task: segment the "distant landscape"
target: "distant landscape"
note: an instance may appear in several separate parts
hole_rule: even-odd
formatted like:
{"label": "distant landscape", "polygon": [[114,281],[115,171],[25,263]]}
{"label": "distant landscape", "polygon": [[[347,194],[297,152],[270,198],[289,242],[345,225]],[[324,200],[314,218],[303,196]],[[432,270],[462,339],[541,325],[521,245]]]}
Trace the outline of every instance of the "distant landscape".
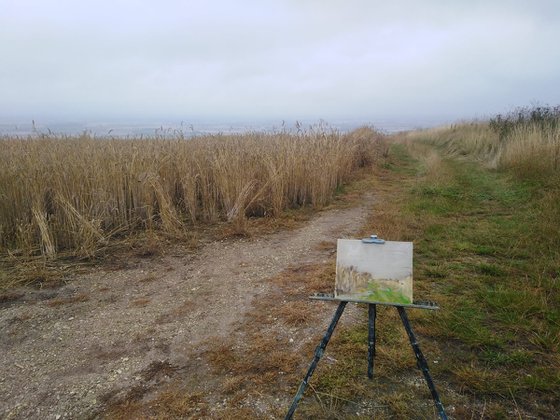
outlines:
{"label": "distant landscape", "polygon": [[372,121],[368,119],[333,119],[323,120],[317,119],[283,120],[260,119],[250,120],[230,120],[192,119],[186,118],[182,120],[135,119],[98,122],[67,122],[43,120],[0,120],[0,136],[19,136],[64,135],[72,136],[86,134],[97,137],[136,137],[140,136],[149,137],[157,136],[162,137],[190,137],[202,135],[231,134],[241,134],[250,132],[269,133],[284,131],[295,133],[299,130],[304,130],[321,125],[343,132],[348,132],[365,125],[375,127],[378,131],[389,134],[416,129],[429,128],[452,122],[450,118],[409,118],[400,119],[394,118],[381,118]]}

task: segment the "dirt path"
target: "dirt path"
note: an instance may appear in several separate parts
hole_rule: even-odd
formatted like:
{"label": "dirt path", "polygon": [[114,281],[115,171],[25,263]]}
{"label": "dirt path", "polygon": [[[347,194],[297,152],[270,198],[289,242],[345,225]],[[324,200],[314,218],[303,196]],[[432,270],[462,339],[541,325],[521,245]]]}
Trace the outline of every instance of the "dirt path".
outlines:
{"label": "dirt path", "polygon": [[253,305],[255,297],[267,295],[273,286],[267,280],[290,266],[324,262],[329,256],[329,250],[322,250],[316,244],[342,237],[351,237],[363,224],[373,198],[367,195],[359,208],[335,209],[322,212],[300,229],[253,239],[229,240],[208,244],[193,255],[177,250],[162,257],[137,260],[131,267],[115,271],[103,270],[81,276],[65,286],[57,290],[28,292],[18,300],[0,304],[0,351],[2,358],[0,369],[0,418],[35,418],[48,419],[97,417],[108,402],[132,390],[153,386],[165,376],[165,367],[183,370],[196,376],[196,365],[203,362],[199,356],[201,346],[214,337],[227,337],[232,327],[242,321]]}

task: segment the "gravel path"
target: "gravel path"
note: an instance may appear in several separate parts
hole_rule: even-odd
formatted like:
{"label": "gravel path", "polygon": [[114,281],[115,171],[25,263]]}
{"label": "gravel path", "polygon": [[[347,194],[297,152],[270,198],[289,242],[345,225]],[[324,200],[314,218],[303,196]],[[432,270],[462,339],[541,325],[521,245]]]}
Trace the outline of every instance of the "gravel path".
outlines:
{"label": "gravel path", "polygon": [[324,261],[329,255],[329,250],[320,250],[319,243],[353,235],[363,224],[373,201],[373,196],[366,196],[359,207],[322,211],[302,228],[252,239],[227,240],[208,244],[194,254],[173,250],[164,256],[134,261],[129,268],[117,270],[101,270],[78,277],[62,288],[48,291],[28,291],[16,301],[0,303],[0,353],[2,357],[0,368],[0,418],[10,419],[39,418],[44,419],[87,418],[100,416],[107,402],[133,389],[153,386],[166,367],[195,371],[201,346],[211,338],[227,336],[232,326],[242,320],[256,297],[267,294],[272,286],[266,281],[290,266]]}

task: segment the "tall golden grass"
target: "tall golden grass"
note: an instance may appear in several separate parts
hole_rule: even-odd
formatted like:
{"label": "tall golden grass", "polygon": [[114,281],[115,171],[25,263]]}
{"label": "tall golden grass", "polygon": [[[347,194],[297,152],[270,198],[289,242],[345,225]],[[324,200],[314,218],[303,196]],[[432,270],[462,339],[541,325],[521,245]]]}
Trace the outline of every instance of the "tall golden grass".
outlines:
{"label": "tall golden grass", "polygon": [[172,235],[182,235],[195,225],[227,220],[240,229],[247,216],[276,216],[285,209],[308,205],[318,207],[325,205],[341,185],[350,179],[357,168],[370,164],[375,158],[375,152],[380,136],[372,130],[364,128],[347,135],[319,130],[296,134],[281,133],[207,136],[190,139],[102,139],[89,137],[5,138],[0,140],[0,251],[53,257],[62,251],[75,255],[90,256],[114,237],[127,235],[137,231],[157,229]]}
{"label": "tall golden grass", "polygon": [[560,126],[551,127],[546,129],[533,124],[519,126],[513,129],[512,133],[506,137],[498,158],[500,166],[512,169],[527,176],[541,175],[542,176],[558,176],[560,173]]}
{"label": "tall golden grass", "polygon": [[488,122],[470,122],[443,127],[406,133],[406,139],[411,141],[425,140],[443,147],[446,152],[454,156],[463,155],[473,157],[484,162],[492,168],[509,169],[526,177],[540,177],[557,176],[560,172],[560,124],[546,127],[536,123],[519,124],[511,128],[503,137],[492,128]]}

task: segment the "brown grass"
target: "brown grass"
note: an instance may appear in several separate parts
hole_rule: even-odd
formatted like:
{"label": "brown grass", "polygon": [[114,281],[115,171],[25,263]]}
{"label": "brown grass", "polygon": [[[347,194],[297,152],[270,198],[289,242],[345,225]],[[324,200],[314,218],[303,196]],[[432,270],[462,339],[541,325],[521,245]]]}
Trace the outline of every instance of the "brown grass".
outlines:
{"label": "brown grass", "polygon": [[[352,177],[356,170],[375,161],[380,136],[370,129],[362,129],[348,135],[335,132],[314,131],[293,135],[285,133],[273,134],[254,133],[235,136],[213,136],[190,139],[99,139],[83,136],[76,138],[3,138],[0,152],[0,253],[16,253],[22,255],[42,255],[51,258],[63,252],[71,255],[89,257],[107,245],[111,239],[140,231],[159,231],[168,236],[184,238],[194,226],[226,220],[235,232],[244,232],[247,217],[276,216],[288,209],[302,206],[321,207],[328,203],[339,188]],[[137,252],[148,256],[160,252],[154,244]]]}
{"label": "brown grass", "polygon": [[143,404],[140,400],[142,392],[135,398],[132,396],[124,402],[112,405],[108,411],[103,417],[116,420],[123,419],[142,419],[195,418],[206,418],[209,414],[209,406],[201,393],[190,393],[183,389],[171,386],[158,394],[157,398]]}
{"label": "brown grass", "polygon": [[542,129],[533,125],[529,125],[516,128],[509,137],[506,145],[499,156],[499,161],[502,166],[507,168],[511,168],[523,174],[528,175],[534,172],[539,172],[546,175],[560,172],[560,126],[545,131]]}
{"label": "brown grass", "polygon": [[47,305],[51,307],[56,307],[69,304],[81,302],[85,302],[89,300],[89,296],[83,293],[81,293],[74,296],[66,297],[61,297],[52,299],[47,302]]}
{"label": "brown grass", "polygon": [[525,177],[532,178],[536,177],[557,176],[560,171],[560,125],[552,126],[546,129],[535,123],[518,124],[502,137],[485,121],[460,124],[426,130],[410,132],[404,137],[410,142],[426,141],[443,147],[450,156],[467,156],[483,162],[490,168],[509,169]]}
{"label": "brown grass", "polygon": [[143,307],[148,305],[151,301],[150,299],[146,298],[140,298],[133,300],[130,304],[130,306],[135,307]]}

